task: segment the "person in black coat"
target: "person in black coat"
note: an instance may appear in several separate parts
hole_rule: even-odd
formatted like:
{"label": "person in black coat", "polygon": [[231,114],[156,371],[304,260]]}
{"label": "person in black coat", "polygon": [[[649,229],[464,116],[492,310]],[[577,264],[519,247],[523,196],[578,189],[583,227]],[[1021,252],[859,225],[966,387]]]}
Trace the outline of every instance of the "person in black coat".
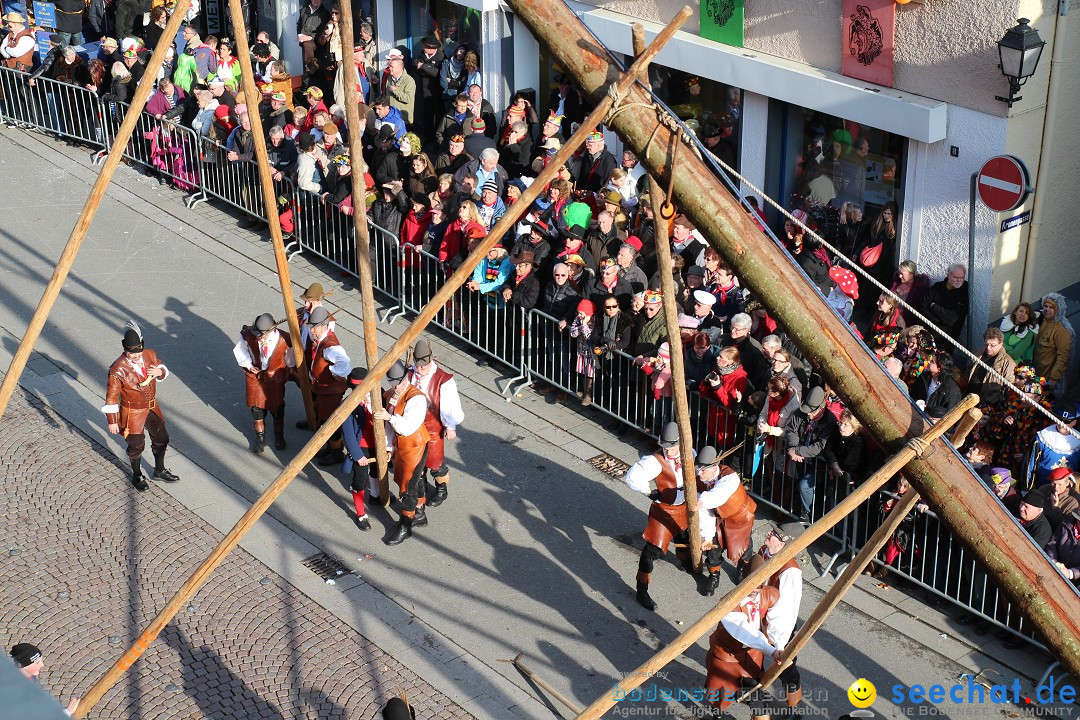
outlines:
{"label": "person in black coat", "polygon": [[533,252],[528,250],[523,250],[518,254],[511,257],[510,261],[515,267],[514,275],[507,279],[502,291],[504,301],[517,306],[525,310],[531,310],[538,304],[540,297],[540,284],[537,274],[538,264]]}
{"label": "person in black coat", "polygon": [[572,136],[571,125],[584,119],[586,113],[581,97],[573,87],[568,76],[564,74],[556,74],[555,81],[558,87],[551,93],[547,106],[550,115],[560,116],[560,132],[563,138]]}
{"label": "person in black coat", "polygon": [[609,259],[601,264],[601,273],[593,277],[586,283],[582,296],[592,301],[599,311],[602,307],[603,300],[610,295],[615,297],[624,311],[629,310],[633,295],[633,291],[629,283],[618,275],[617,265]]}
{"label": "person in black coat", "polygon": [[[966,280],[966,267],[961,264],[955,264],[950,267],[946,278],[934,284],[923,298],[921,311],[933,324],[941,328],[948,337],[959,340],[961,330],[967,318],[969,310],[969,284]],[[940,339],[941,333],[933,332]]]}
{"label": "person in black coat", "polygon": [[1029,535],[1034,543],[1041,549],[1045,549],[1053,537],[1052,527],[1045,513],[1047,501],[1045,493],[1041,489],[1030,491],[1025,494],[1020,503],[1017,516],[1022,526]]}
{"label": "person in black coat", "polygon": [[543,289],[540,310],[554,318],[568,325],[572,322],[576,314],[576,309],[580,296],[576,289],[569,283],[569,267],[564,263],[559,262],[554,265],[552,272],[552,280]]}
{"label": "person in black coat", "polygon": [[532,150],[532,142],[528,132],[528,126],[523,120],[513,123],[506,141],[500,148],[500,164],[504,167],[511,178],[517,178],[526,175],[532,175],[530,165],[530,158]]}
{"label": "person in black coat", "polygon": [[431,139],[437,121],[444,111],[443,94],[440,77],[444,54],[439,41],[434,35],[427,35],[422,38],[422,50],[413,63],[413,73],[417,88],[416,98],[419,102],[416,111],[416,131],[421,138]]}
{"label": "person in black coat", "polygon": [[931,359],[925,371],[915,380],[910,389],[910,396],[930,417],[939,417],[962,401],[963,394],[957,381],[957,371],[951,356],[947,351],[939,351]]}
{"label": "person in black coat", "polygon": [[578,190],[596,193],[606,186],[617,163],[611,152],[606,149],[603,135],[599,132],[592,132],[585,141],[586,151],[572,164],[571,171]]}

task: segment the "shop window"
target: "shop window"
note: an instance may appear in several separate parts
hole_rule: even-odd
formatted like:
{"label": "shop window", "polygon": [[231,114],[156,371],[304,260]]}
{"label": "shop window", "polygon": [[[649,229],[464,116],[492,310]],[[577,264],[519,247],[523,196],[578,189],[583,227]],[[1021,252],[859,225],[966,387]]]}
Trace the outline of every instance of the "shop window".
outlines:
{"label": "shop window", "polygon": [[653,64],[650,68],[650,80],[655,94],[701,138],[713,138],[706,142],[712,152],[738,170],[742,108],[742,91],[738,88],[682,71]]}

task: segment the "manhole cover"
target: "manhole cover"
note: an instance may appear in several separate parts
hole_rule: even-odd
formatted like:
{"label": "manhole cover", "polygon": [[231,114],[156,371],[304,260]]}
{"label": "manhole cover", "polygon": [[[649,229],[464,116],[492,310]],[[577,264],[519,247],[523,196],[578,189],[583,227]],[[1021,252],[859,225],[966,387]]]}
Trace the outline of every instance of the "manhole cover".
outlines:
{"label": "manhole cover", "polygon": [[587,461],[590,465],[604,473],[614,478],[622,478],[630,466],[615,457],[605,454],[601,454],[592,458]]}
{"label": "manhole cover", "polygon": [[350,568],[335,558],[325,553],[321,553],[302,560],[302,564],[324,580],[332,580],[353,572]]}

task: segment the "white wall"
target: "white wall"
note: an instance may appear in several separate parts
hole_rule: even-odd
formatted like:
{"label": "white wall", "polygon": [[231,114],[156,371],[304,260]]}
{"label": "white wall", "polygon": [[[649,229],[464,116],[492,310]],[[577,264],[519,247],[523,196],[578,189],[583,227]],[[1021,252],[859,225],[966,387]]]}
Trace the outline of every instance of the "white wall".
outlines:
{"label": "white wall", "polygon": [[[769,98],[755,93],[743,92],[742,107],[740,162],[740,173],[749,181],[759,188],[764,189],[766,168],[766,152],[769,108]],[[741,188],[744,195],[755,194],[744,183]],[[762,198],[758,196],[759,204],[763,211],[766,206],[761,203]]]}
{"label": "white wall", "polygon": [[[911,242],[917,249],[916,261],[921,272],[927,272],[934,282],[943,278],[949,265],[957,262],[968,263],[968,226],[970,177],[987,159],[1004,151],[1006,139],[1006,119],[951,105],[946,140],[926,146],[925,166],[919,170],[918,197],[905,196],[905,206],[919,203],[921,218],[917,238]],[[989,299],[997,233],[997,216],[977,201],[976,206],[976,239],[975,268],[969,268],[969,278],[972,283],[971,316],[974,320],[977,338],[989,318]],[[959,147],[959,157],[950,157],[950,146]],[[909,151],[909,164],[913,156]]]}

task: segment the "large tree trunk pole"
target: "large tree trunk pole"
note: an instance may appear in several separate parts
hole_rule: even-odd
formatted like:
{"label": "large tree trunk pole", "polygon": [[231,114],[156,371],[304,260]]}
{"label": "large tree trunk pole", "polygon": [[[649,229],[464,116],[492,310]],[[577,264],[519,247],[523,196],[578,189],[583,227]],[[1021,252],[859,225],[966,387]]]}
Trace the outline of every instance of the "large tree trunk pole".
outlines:
{"label": "large tree trunk pole", "polygon": [[921,497],[915,490],[909,490],[893,508],[885,521],[876,531],[813,610],[807,620],[783,650],[782,661],[771,666],[761,678],[757,686],[747,691],[740,697],[740,701],[760,688],[769,688],[776,680],[782,671],[792,664],[792,660],[809,642],[815,632],[821,628],[829,615],[860,576],[862,572],[891,537]]}
{"label": "large tree trunk pole", "polygon": [[582,712],[581,708],[551,685],[526,666],[523,660],[525,653],[519,653],[512,662],[512,663],[526,678],[551,695],[576,715]]}
{"label": "large tree trunk pole", "polygon": [[302,396],[309,428],[316,428],[316,418],[307,367],[307,361],[301,340],[301,334],[281,228],[273,179],[271,173],[265,135],[259,110],[259,105],[262,95],[255,81],[243,13],[238,0],[229,0],[228,6],[235,33],[235,49],[241,69],[241,80],[253,137],[257,169],[260,181],[264,208],[267,218],[285,313],[289,329],[296,362],[296,373]]}
{"label": "large tree trunk pole", "polygon": [[[132,664],[136,661],[271,505],[369,393],[377,392],[381,378],[397,359],[402,356],[425,328],[466,281],[491,248],[499,243],[557,174],[559,168],[569,160],[585,139],[605,118],[613,102],[609,99],[600,103],[521,197],[520,202],[514,204],[419,313],[416,319],[395,342],[388,352],[370,369],[366,378],[342,403],[245,513],[129,648],[84,696],[74,717],[83,717]],[[646,64],[691,14],[685,9],[668,28],[654,40],[643,57]],[[620,90],[628,88],[638,75],[636,66],[619,80]]]}
{"label": "large tree trunk pole", "polygon": [[[616,703],[615,697],[625,695],[661,670],[706,634],[712,631],[724,616],[754,589],[762,585],[774,572],[773,568],[780,567],[840,522],[872,495],[896,473],[916,456],[915,443],[910,443],[889,459],[879,470],[810,527],[798,538],[788,543],[762,566],[748,575],[741,583],[726,594],[717,605],[666,646],[587,707],[575,720],[598,720]],[[970,407],[979,400],[977,396],[971,394],[920,439],[924,447],[938,438]]]}
{"label": "large tree trunk pole", "polygon": [[[817,359],[829,384],[884,448],[895,450],[908,436],[919,434],[926,423],[909,400],[816,292],[778,245],[762,234],[705,163],[690,152],[681,152],[673,172],[675,198],[692,221],[730,265],[742,284],[752,290],[807,356]],[[1032,622],[1058,660],[1075,676],[1080,678],[1080,614],[1076,588],[1050,569],[1045,558],[1018,524],[1008,517],[954,450],[939,444],[906,469],[915,487],[962,542],[972,550],[998,587],[1007,593],[1021,613]],[[618,67],[565,4],[506,0],[511,8],[582,90],[594,101],[604,96]],[[664,167],[671,130],[658,124],[650,97],[639,87],[632,87],[610,125],[650,170]]]}
{"label": "large tree trunk pole", "polygon": [[[343,84],[345,97],[344,101],[349,134],[352,197],[353,201],[358,280],[362,300],[365,352],[367,367],[373,367],[378,362],[378,333],[373,291],[369,233],[368,235],[366,191],[363,176],[367,169],[363,154],[363,140],[360,131],[359,98],[355,83],[349,71],[353,66],[354,31],[351,0],[339,0],[341,11],[340,36],[344,56],[341,61],[345,77]],[[380,502],[384,507],[389,504],[389,483],[387,458],[382,449],[386,447],[386,435],[384,423],[376,422],[374,428],[375,452]],[[382,409],[382,396],[376,392],[371,395],[371,409],[375,413]]]}
{"label": "large tree trunk pole", "polygon": [[[679,428],[679,438],[685,497],[688,510],[688,529],[691,558],[694,572],[700,572],[702,564],[702,549],[700,541],[696,475],[694,457],[695,439],[692,434],[688,396],[685,380],[685,366],[682,341],[678,321],[679,311],[676,304],[672,255],[668,236],[667,223],[661,212],[666,200],[655,177],[649,175],[649,191],[655,226],[655,238],[662,295],[662,302],[670,352],[671,378],[676,423]],[[635,22],[632,26],[634,56],[640,56],[646,47],[644,27]],[[647,67],[642,82],[649,87]]]}
{"label": "large tree trunk pole", "polygon": [[[127,112],[118,130],[102,168],[93,186],[28,326],[0,386],[0,418],[4,412],[73,264],[130,139],[152,89],[168,48],[168,43],[161,43],[153,52],[147,64],[143,78],[137,87]],[[178,0],[176,9],[163,32],[163,37],[174,37],[178,31],[191,0]]]}

